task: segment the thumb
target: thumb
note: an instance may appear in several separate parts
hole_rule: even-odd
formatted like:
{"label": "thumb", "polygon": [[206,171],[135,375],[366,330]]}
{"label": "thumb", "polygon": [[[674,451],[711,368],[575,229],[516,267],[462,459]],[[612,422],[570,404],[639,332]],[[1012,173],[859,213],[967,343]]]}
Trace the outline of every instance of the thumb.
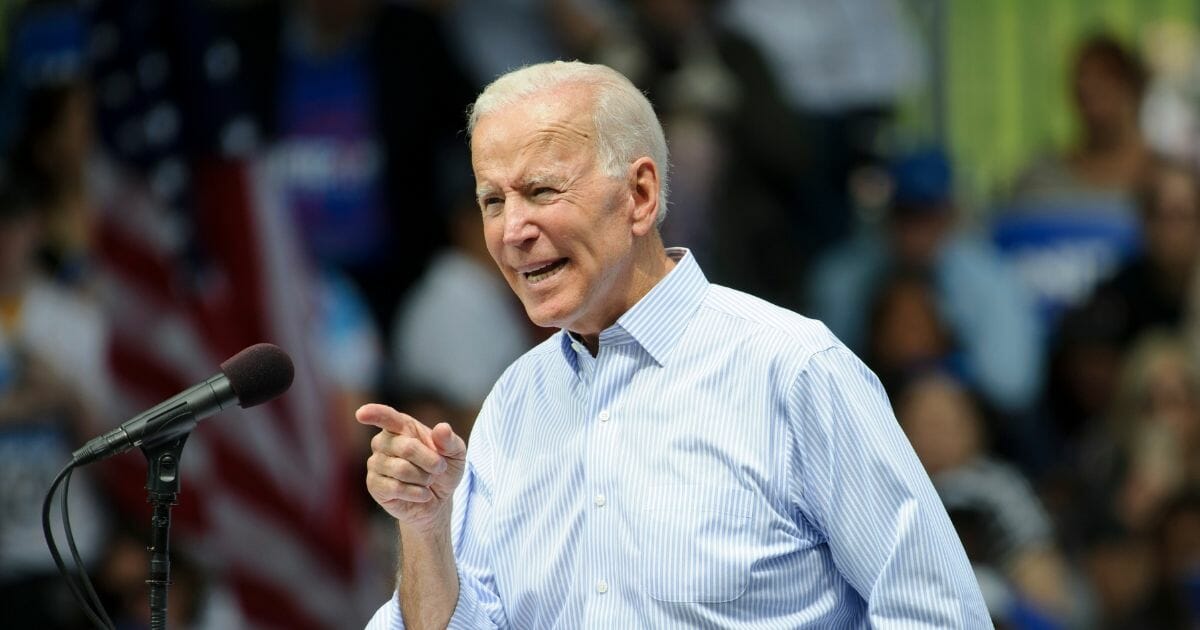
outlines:
{"label": "thumb", "polygon": [[466,451],[466,445],[462,438],[456,434],[448,423],[443,422],[436,425],[433,429],[431,435],[433,443],[440,454],[444,457],[452,459],[464,459]]}

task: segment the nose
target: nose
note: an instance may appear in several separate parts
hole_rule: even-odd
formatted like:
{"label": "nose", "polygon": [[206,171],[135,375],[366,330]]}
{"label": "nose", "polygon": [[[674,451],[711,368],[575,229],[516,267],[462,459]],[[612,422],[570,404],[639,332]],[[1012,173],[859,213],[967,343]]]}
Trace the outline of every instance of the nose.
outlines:
{"label": "nose", "polygon": [[532,221],[531,210],[528,205],[520,199],[507,201],[504,213],[504,222],[503,241],[505,245],[516,247],[528,244],[537,238],[539,230],[536,224]]}

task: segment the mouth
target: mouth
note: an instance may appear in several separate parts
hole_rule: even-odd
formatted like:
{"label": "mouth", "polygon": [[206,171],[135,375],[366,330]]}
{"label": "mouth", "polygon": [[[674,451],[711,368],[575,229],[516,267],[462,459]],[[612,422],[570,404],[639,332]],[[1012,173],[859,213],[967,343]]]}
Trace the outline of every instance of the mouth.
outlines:
{"label": "mouth", "polygon": [[557,274],[568,262],[568,258],[561,258],[534,269],[522,272],[522,274],[530,285],[535,285]]}

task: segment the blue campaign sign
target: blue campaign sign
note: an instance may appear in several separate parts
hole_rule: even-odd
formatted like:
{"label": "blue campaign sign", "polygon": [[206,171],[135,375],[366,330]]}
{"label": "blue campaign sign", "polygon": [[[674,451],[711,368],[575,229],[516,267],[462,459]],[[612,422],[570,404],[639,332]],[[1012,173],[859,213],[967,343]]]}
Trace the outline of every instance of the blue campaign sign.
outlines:
{"label": "blue campaign sign", "polygon": [[1013,265],[1022,279],[1036,296],[1041,314],[1048,324],[1053,323],[1064,309],[1080,302],[1095,286],[1140,249],[1141,237],[1138,221],[1132,212],[1090,211],[1057,207],[1027,208],[999,213],[991,228],[993,242]]}

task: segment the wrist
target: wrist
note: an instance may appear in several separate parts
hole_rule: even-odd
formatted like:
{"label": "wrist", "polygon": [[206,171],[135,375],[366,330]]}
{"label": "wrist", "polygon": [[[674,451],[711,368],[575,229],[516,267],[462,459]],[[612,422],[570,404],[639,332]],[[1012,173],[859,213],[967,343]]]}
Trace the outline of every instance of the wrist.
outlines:
{"label": "wrist", "polygon": [[401,612],[407,628],[414,630],[429,628],[445,628],[456,609],[460,590],[459,577],[451,543],[449,519],[435,527],[415,527],[410,523],[401,523],[399,527],[400,558],[397,588]]}
{"label": "wrist", "polygon": [[413,521],[397,520],[397,530],[402,542],[410,545],[433,546],[448,545],[450,540],[451,520],[449,513],[444,516],[439,516],[429,520]]}

